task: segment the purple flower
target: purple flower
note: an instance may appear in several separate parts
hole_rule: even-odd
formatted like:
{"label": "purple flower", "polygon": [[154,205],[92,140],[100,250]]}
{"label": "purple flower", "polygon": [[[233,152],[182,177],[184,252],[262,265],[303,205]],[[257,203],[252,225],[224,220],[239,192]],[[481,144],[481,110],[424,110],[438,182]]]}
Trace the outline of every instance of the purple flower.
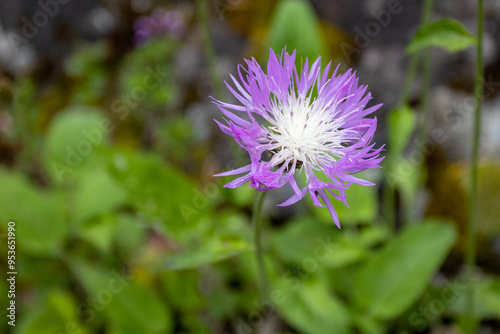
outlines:
{"label": "purple flower", "polygon": [[151,15],[150,17],[142,16],[137,19],[134,25],[135,33],[134,40],[137,45],[147,40],[152,37],[167,34],[174,38],[179,38],[183,36],[186,31],[186,24],[182,12],[175,10],[167,11],[163,9],[156,9]]}
{"label": "purple flower", "polygon": [[[375,185],[352,175],[368,168],[378,168],[384,157],[378,157],[384,146],[375,150],[372,140],[377,124],[376,118],[364,118],[379,108],[381,104],[365,109],[366,105],[371,98],[366,86],[358,86],[358,80],[351,70],[337,75],[339,65],[329,78],[330,62],[322,72],[319,58],[309,67],[307,57],[299,73],[295,65],[295,50],[290,56],[285,49],[279,58],[271,49],[266,74],[255,59],[246,62],[249,68],[238,67],[239,81],[231,76],[235,89],[226,83],[227,87],[242,105],[237,105],[214,100],[226,118],[227,126],[216,121],[222,131],[231,136],[249,153],[251,163],[246,166],[217,175],[221,176],[245,174],[224,186],[234,188],[250,181],[250,186],[262,191],[289,184],[295,194],[279,206],[290,205],[302,199],[308,191],[315,206],[327,206],[336,225],[340,228],[339,219],[330,201],[329,194],[346,204],[346,189],[352,184]],[[295,175],[305,173],[306,185],[299,186]]]}

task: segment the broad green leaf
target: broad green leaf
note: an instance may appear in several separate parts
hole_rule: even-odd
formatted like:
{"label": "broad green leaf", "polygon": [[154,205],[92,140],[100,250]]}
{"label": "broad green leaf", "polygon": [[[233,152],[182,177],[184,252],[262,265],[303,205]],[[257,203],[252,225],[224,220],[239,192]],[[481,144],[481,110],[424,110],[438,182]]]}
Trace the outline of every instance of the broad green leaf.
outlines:
{"label": "broad green leaf", "polygon": [[330,292],[326,283],[320,280],[295,282],[289,285],[289,279],[285,279],[278,277],[270,294],[271,301],[278,312],[286,321],[302,333],[310,334],[325,333],[334,333],[338,334],[351,333],[351,320],[346,308],[339,299]]}
{"label": "broad green leaf", "polygon": [[275,250],[280,258],[286,261],[290,261],[302,265],[308,265],[303,261],[310,258],[314,259],[318,266],[322,266],[332,268],[338,268],[354,262],[360,259],[366,255],[366,251],[360,244],[359,240],[349,240],[335,227],[322,224],[309,217],[302,217],[288,223],[285,229],[278,232],[273,238],[271,242]]}
{"label": "broad green leaf", "polygon": [[117,227],[116,228],[117,222],[110,216],[105,216],[101,217],[97,217],[93,219],[87,221],[79,226],[77,232],[79,237],[87,241],[98,249],[105,253],[109,252],[111,250],[114,234],[116,233]]}
{"label": "broad green leaf", "polygon": [[126,197],[125,191],[105,170],[97,169],[88,172],[79,179],[75,190],[73,196],[72,216],[77,222],[81,222],[94,215],[109,213],[119,205],[123,203]]}
{"label": "broad green leaf", "polygon": [[165,271],[161,274],[162,278],[163,289],[167,297],[171,304],[185,313],[197,311],[203,307],[204,303],[204,296],[201,295],[200,288],[199,275],[197,270],[187,270],[183,271]]}
{"label": "broad green leaf", "polygon": [[443,262],[455,239],[456,233],[451,224],[435,222],[427,222],[420,225],[410,227],[404,231],[396,238],[391,241],[379,252],[372,257],[360,270],[354,280],[355,302],[362,309],[366,310],[367,316],[387,320],[397,317],[415,302],[425,288],[429,280]]}
{"label": "broad green leaf", "polygon": [[352,311],[351,316],[355,325],[360,329],[361,333],[366,334],[383,334],[387,333],[387,329],[382,322],[376,320],[371,318],[369,318],[364,315],[360,315]]}
{"label": "broad green leaf", "polygon": [[228,236],[218,239],[210,240],[203,243],[200,248],[182,253],[172,255],[167,258],[166,265],[167,268],[175,270],[180,270],[196,268],[202,265],[220,261],[228,258],[240,253],[240,252],[250,250],[252,246],[236,236]]}
{"label": "broad green leaf", "polygon": [[476,38],[465,28],[463,24],[456,20],[450,19],[442,19],[429,24],[419,29],[405,51],[410,54],[416,53],[428,47],[434,46],[443,48],[450,52],[455,52],[463,50],[476,43]]}
{"label": "broad green leaf", "polygon": [[82,106],[74,106],[61,111],[52,122],[48,132],[45,144],[44,155],[43,155],[45,167],[55,182],[62,182],[73,175],[90,161],[99,147],[105,143],[112,126],[111,121],[102,116],[102,110],[96,107]]}
{"label": "broad green leaf", "polygon": [[478,290],[476,304],[478,309],[484,311],[481,313],[477,312],[476,315],[486,317],[488,314],[490,317],[494,314],[490,314],[493,312],[496,317],[500,317],[500,280],[496,279],[488,284],[483,284]]}
{"label": "broad green leaf", "polygon": [[[474,316],[480,319],[494,318],[500,314],[500,285],[498,280],[493,280],[485,276],[482,277],[476,276],[472,282],[474,293]],[[457,318],[464,315],[467,309],[469,300],[468,300],[471,283],[460,277],[456,277],[447,279],[443,284],[435,288],[435,299],[439,299],[445,304],[446,308],[443,313]]]}
{"label": "broad green leaf", "polygon": [[170,238],[185,239],[200,234],[203,224],[208,223],[212,204],[217,198],[218,193],[204,189],[199,190],[189,178],[178,170],[163,163],[156,156],[135,154],[113,153],[111,170],[112,174],[125,190],[129,201],[140,213],[143,217],[152,222],[161,222]]}
{"label": "broad green leaf", "polygon": [[21,325],[24,329],[23,333],[28,334],[65,333],[75,333],[77,332],[82,334],[89,333],[88,329],[82,324],[77,314],[78,308],[73,296],[67,292],[55,290],[48,293],[43,303],[43,306],[29,315],[26,320],[22,319],[23,323]]}
{"label": "broad green leaf", "polygon": [[389,133],[389,153],[392,159],[400,157],[406,147],[415,128],[416,124],[415,112],[408,106],[404,105],[398,107],[390,112],[388,121]]}
{"label": "broad green leaf", "polygon": [[[389,146],[387,159],[384,164],[387,168],[385,175],[386,180],[390,187],[398,186],[407,195],[403,198],[410,200],[420,183],[421,171],[421,162],[407,159],[403,157],[403,151],[407,146],[416,125],[416,121],[415,112],[408,106],[402,105],[391,111],[388,120],[388,132]],[[423,159],[423,153],[418,152]]]}
{"label": "broad green leaf", "polygon": [[49,191],[42,191],[37,189],[20,176],[0,170],[0,220],[4,222],[15,221],[16,235],[19,239],[16,244],[16,248],[20,251],[38,256],[42,255],[56,255],[61,249],[67,233],[67,227],[64,217],[64,202],[61,197]]}
{"label": "broad green leaf", "polygon": [[[353,184],[346,190],[346,199],[348,206],[331,196],[330,197],[331,202],[339,218],[342,227],[346,224],[371,223],[376,217],[378,213],[377,202],[377,191],[375,186],[364,186]],[[335,226],[330,213],[326,208],[314,206],[310,196],[305,196],[305,203],[316,218],[323,223]],[[373,175],[376,173],[369,174],[365,172],[355,174],[355,177],[375,183]],[[306,176],[302,172],[297,178],[299,185],[306,184]],[[317,176],[324,182],[332,182],[323,174]]]}
{"label": "broad green leaf", "polygon": [[137,250],[142,244],[145,238],[147,230],[138,220],[138,219],[128,215],[120,214],[107,218],[116,220],[115,227],[115,231],[113,234],[114,241],[119,251],[124,253],[124,257],[129,257],[137,252]]}
{"label": "broad green leaf", "polygon": [[[371,186],[364,186],[353,184],[348,189],[346,192],[348,208],[343,202],[337,200],[331,196],[331,202],[338,215],[341,226],[354,223],[371,223],[376,217],[378,213],[377,202],[377,191],[375,187]],[[310,200],[308,205],[309,205],[314,213],[322,222],[326,222],[328,224],[333,224],[333,221],[329,212],[329,211],[324,208],[314,206]],[[355,176],[364,179],[366,179],[360,175]]]}
{"label": "broad green leaf", "polygon": [[132,282],[132,277],[114,270],[105,270],[78,260],[72,260],[70,263],[71,268],[75,275],[80,280],[88,295],[94,302],[86,305],[92,313],[88,317],[95,317],[96,313],[102,312],[111,324],[114,329],[119,333],[143,333],[148,334],[169,332],[172,324],[170,312],[161,301],[156,293],[149,288]]}
{"label": "broad green leaf", "polygon": [[106,310],[113,327],[117,329],[119,333],[167,333],[171,332],[172,322],[170,311],[166,307],[159,298],[157,293],[149,288],[131,282],[122,294],[117,294],[115,299],[111,302],[110,307]]}
{"label": "broad green leaf", "polygon": [[326,56],[326,49],[322,32],[319,27],[319,21],[311,5],[308,1],[300,0],[284,0],[279,2],[272,19],[269,34],[269,45],[276,53],[280,53],[282,49],[286,46],[289,53],[296,49],[298,62],[300,63],[300,57],[308,57],[311,65],[318,56],[322,55]]}

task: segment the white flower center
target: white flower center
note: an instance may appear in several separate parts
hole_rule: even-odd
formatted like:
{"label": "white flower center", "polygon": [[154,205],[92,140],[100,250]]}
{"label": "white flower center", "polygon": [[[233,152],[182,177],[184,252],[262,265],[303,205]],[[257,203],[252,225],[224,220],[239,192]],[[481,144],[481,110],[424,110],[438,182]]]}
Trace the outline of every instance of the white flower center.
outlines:
{"label": "white flower center", "polygon": [[274,118],[268,128],[269,132],[267,138],[272,146],[270,151],[274,153],[270,163],[274,166],[287,165],[291,168],[310,165],[316,170],[336,162],[338,158],[343,155],[341,149],[344,143],[356,138],[356,133],[351,130],[342,129],[343,119],[335,118],[335,106],[318,106],[317,101],[310,102],[309,98],[299,99],[291,95],[287,104],[277,103],[273,105],[273,113]]}

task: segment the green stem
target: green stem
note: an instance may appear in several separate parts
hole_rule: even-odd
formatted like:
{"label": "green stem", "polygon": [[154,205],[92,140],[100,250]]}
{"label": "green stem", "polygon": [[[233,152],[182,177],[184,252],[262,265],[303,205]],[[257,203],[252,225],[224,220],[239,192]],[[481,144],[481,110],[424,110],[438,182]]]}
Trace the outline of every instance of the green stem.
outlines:
{"label": "green stem", "polygon": [[469,219],[466,228],[466,245],[465,256],[467,279],[469,286],[464,321],[464,329],[466,333],[473,333],[475,325],[474,307],[474,274],[476,262],[476,249],[475,236],[477,222],[478,202],[478,161],[479,157],[480,129],[481,114],[483,98],[483,49],[484,9],[483,0],[478,0],[477,25],[477,51],[476,62],[475,85],[475,100],[476,104],[474,117],[472,154],[471,161],[471,178]]}
{"label": "green stem", "polygon": [[419,58],[419,54],[415,54],[411,56],[410,61],[408,68],[405,82],[401,99],[400,104],[405,105],[409,105],[409,100],[412,86],[418,65]]}
{"label": "green stem", "polygon": [[263,192],[259,191],[259,193],[257,194],[253,209],[252,216],[252,223],[254,227],[254,240],[256,256],[257,263],[258,269],[258,283],[262,300],[267,296],[268,288],[267,277],[265,269],[264,256],[264,252],[262,244],[262,227],[261,214],[263,201],[266,193],[265,191]]}
{"label": "green stem", "polygon": [[[420,56],[418,53],[411,56],[407,74],[401,99],[400,103],[404,105],[408,105],[412,86],[416,72],[418,67],[419,57]],[[430,18],[432,11],[433,4],[433,0],[425,0],[423,5],[421,21],[419,27],[422,27],[429,23]]]}
{"label": "green stem", "polygon": [[431,58],[431,49],[423,50],[423,75],[422,100],[420,105],[422,118],[421,119],[418,136],[420,141],[425,140],[427,136],[430,112],[429,107],[430,94],[431,82],[431,67],[432,63]]}
{"label": "green stem", "polygon": [[[423,114],[421,124],[418,128],[419,140],[425,140],[429,114],[428,109],[431,78],[431,59],[430,48],[421,53],[413,54],[410,59],[408,67],[403,90],[399,104],[403,106],[410,104],[410,100],[411,90],[417,70],[419,65],[420,57],[423,56],[424,76],[423,88],[422,89],[423,93],[421,106]],[[396,204],[395,206],[396,195],[393,190],[387,189],[385,197],[386,199],[386,215],[394,227],[396,226]],[[413,200],[409,198],[402,197],[400,203],[400,208],[402,224],[411,220],[411,211],[410,207]],[[433,0],[425,0],[423,4],[421,19],[419,26],[421,28],[429,23],[432,12],[433,4]]]}
{"label": "green stem", "polygon": [[[429,105],[431,82],[431,71],[432,63],[431,52],[431,48],[427,48],[427,49],[423,51],[423,76],[422,95],[422,99],[421,106],[422,117],[420,125],[419,133],[420,140],[424,140],[427,136],[427,131],[429,120]],[[425,0],[424,5],[422,23],[422,27],[428,24],[431,16],[433,5],[433,0]]]}
{"label": "green stem", "polygon": [[[419,107],[419,111],[421,116],[418,123],[416,136],[417,144],[424,143],[427,139],[430,114],[430,97],[432,73],[432,57],[431,53],[432,49],[429,47],[420,53],[422,59],[422,86],[421,101]],[[433,0],[424,0],[423,9],[421,28],[429,23],[432,12],[433,4]],[[425,180],[423,179],[425,174],[423,172],[426,167],[424,156],[420,163],[420,168],[416,171],[419,173],[418,177],[420,184],[424,184]],[[413,213],[412,213],[410,209],[405,210],[405,220],[410,222]],[[407,200],[406,206],[409,208],[413,200]]]}
{"label": "green stem", "polygon": [[396,223],[396,218],[395,191],[396,191],[393,185],[387,182],[383,188],[383,197],[384,205],[383,210],[384,208],[385,217],[390,227],[395,232],[397,228]]}
{"label": "green stem", "polygon": [[209,68],[210,74],[211,79],[215,94],[218,99],[222,98],[223,91],[222,87],[221,82],[218,75],[217,69],[216,58],[214,48],[211,40],[210,33],[209,15],[207,1],[205,0],[197,0],[196,4],[199,18],[205,54]]}

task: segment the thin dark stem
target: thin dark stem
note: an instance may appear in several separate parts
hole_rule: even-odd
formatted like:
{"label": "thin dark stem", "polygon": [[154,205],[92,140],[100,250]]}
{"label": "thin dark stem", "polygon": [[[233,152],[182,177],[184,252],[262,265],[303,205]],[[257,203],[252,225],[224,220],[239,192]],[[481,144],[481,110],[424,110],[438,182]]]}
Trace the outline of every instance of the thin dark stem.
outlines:
{"label": "thin dark stem", "polygon": [[263,201],[265,196],[266,192],[259,192],[256,197],[253,209],[252,216],[252,223],[254,227],[254,240],[256,256],[257,263],[258,269],[258,283],[262,300],[267,296],[268,288],[267,275],[266,275],[264,259],[264,252],[262,244],[262,225],[261,214]]}
{"label": "thin dark stem", "polygon": [[469,218],[466,231],[466,250],[465,257],[467,276],[469,287],[466,304],[464,329],[466,333],[473,333],[475,325],[474,306],[474,274],[476,263],[476,247],[475,236],[477,222],[478,202],[478,168],[480,135],[480,126],[483,97],[483,49],[484,9],[483,0],[478,0],[477,15],[477,51],[476,62],[475,85],[475,98],[476,104],[474,117],[472,154],[471,161],[471,177],[470,200],[470,207]]}
{"label": "thin dark stem", "polygon": [[208,7],[207,0],[197,0],[197,10],[199,18],[205,54],[210,71],[210,75],[215,94],[218,99],[222,98],[223,91],[222,87],[221,82],[218,75],[217,69],[216,58],[214,48],[211,40]]}

